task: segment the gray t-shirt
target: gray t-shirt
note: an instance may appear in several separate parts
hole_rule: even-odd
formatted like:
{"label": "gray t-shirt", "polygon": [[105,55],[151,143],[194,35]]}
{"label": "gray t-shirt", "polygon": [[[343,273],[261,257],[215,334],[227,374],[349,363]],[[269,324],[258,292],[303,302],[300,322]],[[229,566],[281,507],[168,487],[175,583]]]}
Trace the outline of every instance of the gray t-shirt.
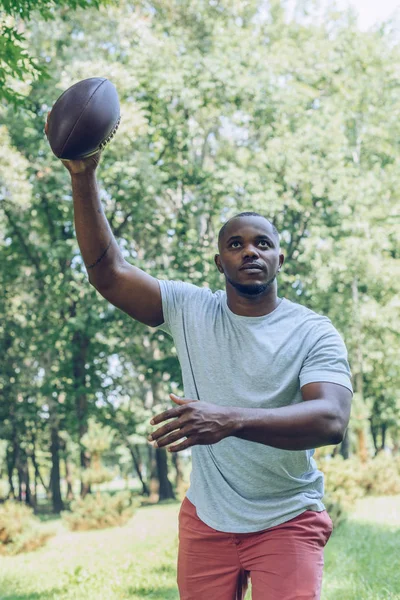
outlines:
{"label": "gray t-shirt", "polygon": [[[185,397],[225,406],[256,408],[275,408],[302,402],[301,387],[312,382],[333,382],[352,390],[346,346],[329,319],[284,298],[274,311],[264,316],[248,317],[235,314],[228,308],[226,292],[218,289],[214,294],[210,289],[179,281],[159,280],[165,321],[159,328],[172,335],[182,370]],[[223,532],[242,533],[259,531],[290,520],[308,509],[322,512],[323,475],[317,468],[313,458],[314,450],[293,451],[280,449],[230,436],[213,445],[197,445],[192,448],[192,473],[187,497],[195,505],[199,518],[210,527]]]}

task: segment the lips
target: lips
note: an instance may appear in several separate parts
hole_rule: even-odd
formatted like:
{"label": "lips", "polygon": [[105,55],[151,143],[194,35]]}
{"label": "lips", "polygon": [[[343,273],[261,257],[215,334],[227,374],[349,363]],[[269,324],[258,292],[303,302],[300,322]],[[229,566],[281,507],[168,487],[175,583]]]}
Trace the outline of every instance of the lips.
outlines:
{"label": "lips", "polygon": [[260,265],[256,263],[249,263],[240,268],[240,270],[248,270],[252,269],[263,270],[263,267]]}

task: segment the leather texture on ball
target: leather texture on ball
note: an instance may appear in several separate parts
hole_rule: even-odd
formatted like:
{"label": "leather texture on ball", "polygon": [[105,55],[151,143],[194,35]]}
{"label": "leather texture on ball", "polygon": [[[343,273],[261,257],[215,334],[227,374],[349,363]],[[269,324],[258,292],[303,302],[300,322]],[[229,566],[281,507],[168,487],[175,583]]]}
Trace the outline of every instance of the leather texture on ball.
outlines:
{"label": "leather texture on ball", "polygon": [[57,157],[70,160],[83,158],[89,156],[105,146],[113,136],[119,124],[120,118],[120,106],[116,88],[108,79],[95,77],[80,81],[69,88],[58,98],[51,111],[48,121],[48,131],[47,136],[52,150]]}

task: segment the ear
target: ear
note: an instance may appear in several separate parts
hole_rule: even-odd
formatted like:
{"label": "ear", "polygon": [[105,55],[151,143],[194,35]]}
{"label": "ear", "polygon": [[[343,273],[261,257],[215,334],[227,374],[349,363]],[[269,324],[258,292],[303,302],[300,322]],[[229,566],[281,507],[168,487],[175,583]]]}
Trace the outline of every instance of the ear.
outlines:
{"label": "ear", "polygon": [[224,273],[223,269],[220,263],[220,255],[218,254],[217,253],[214,257],[214,261],[220,273]]}

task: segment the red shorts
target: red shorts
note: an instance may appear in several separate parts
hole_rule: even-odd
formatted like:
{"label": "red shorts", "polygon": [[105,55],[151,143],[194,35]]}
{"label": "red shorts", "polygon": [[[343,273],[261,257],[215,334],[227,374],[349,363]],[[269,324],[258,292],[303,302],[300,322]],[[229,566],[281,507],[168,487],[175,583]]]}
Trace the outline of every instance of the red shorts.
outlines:
{"label": "red shorts", "polygon": [[251,577],[252,589],[252,600],[318,600],[320,596],[324,561],[323,550],[332,532],[332,521],[326,511],[319,512],[307,510],[292,520],[259,532],[235,534],[220,532],[206,525],[197,515],[195,506],[185,497],[180,510],[179,521],[178,584],[181,600],[243,600],[248,586],[248,578]]}

